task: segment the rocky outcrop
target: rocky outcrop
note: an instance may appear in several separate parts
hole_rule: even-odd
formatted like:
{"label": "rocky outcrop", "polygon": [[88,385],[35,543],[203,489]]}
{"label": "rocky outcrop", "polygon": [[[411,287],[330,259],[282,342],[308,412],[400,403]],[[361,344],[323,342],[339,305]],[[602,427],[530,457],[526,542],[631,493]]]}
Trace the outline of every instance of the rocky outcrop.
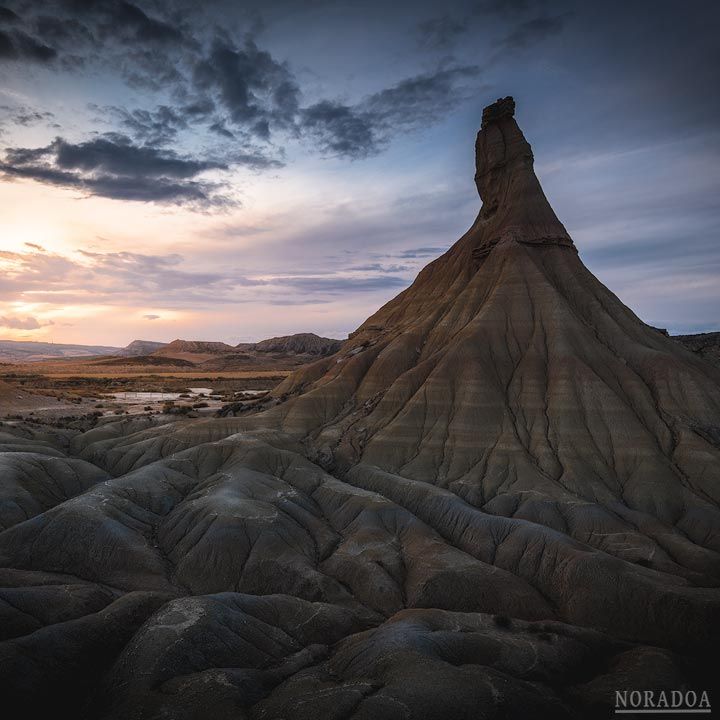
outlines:
{"label": "rocky outcrop", "polygon": [[[641,321],[589,272],[545,197],[532,169],[532,151],[513,118],[513,102],[507,98],[488,108],[476,143],[477,185],[484,204],[470,230],[407,289],[365,322],[335,354],[298,369],[251,412],[236,417],[108,422],[63,444],[38,444],[30,479],[12,470],[26,520],[16,513],[0,537],[0,597],[5,639],[0,645],[0,674],[8,702],[80,711],[93,718],[274,718],[391,719],[608,717],[618,688],[709,688],[720,623],[720,371]],[[47,493],[53,476],[66,477],[52,500]],[[7,453],[21,447],[10,438]]]}

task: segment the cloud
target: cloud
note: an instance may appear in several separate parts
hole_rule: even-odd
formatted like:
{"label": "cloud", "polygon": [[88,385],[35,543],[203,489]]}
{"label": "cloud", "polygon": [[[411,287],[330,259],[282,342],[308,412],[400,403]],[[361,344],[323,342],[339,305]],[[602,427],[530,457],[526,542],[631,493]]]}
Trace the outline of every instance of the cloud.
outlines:
{"label": "cloud", "polygon": [[[43,3],[44,13],[38,16],[35,22],[39,32],[45,37],[52,37],[59,40],[85,40],[92,44],[96,43],[105,45],[109,42],[118,42],[129,46],[156,47],[166,47],[190,42],[182,26],[159,16],[152,16],[138,5],[124,0],[60,0]],[[158,3],[155,9],[162,14],[162,3]]]}
{"label": "cloud", "polygon": [[42,246],[38,244],[30,242],[25,242],[24,244],[32,249],[37,251],[38,252],[45,252],[45,248]]}
{"label": "cloud", "polygon": [[405,264],[397,264],[385,265],[381,263],[366,263],[368,264],[354,265],[348,268],[350,271],[357,272],[368,272],[391,273],[399,273],[406,272],[413,269],[413,266]]}
{"label": "cloud", "polygon": [[20,19],[18,15],[15,12],[8,8],[0,6],[0,23],[11,23],[18,22]]}
{"label": "cloud", "polygon": [[360,109],[351,107],[337,102],[324,100],[302,110],[301,121],[303,131],[317,142],[321,150],[328,154],[357,158],[361,158],[378,152],[382,141],[375,127],[372,116]]}
{"label": "cloud", "polygon": [[563,14],[555,18],[546,15],[543,8],[544,3],[533,0],[483,0],[469,5],[464,14],[458,16],[450,13],[429,18],[418,23],[419,44],[422,48],[439,51],[447,51],[452,50],[457,41],[471,30],[483,24],[512,21],[516,21],[531,12],[538,14],[534,19],[521,21],[499,44],[508,49],[518,49],[529,46],[560,30],[564,20]]}
{"label": "cloud", "polygon": [[196,271],[185,268],[182,256],[176,254],[156,255],[127,252],[107,253],[84,251],[71,255],[51,253],[0,251],[0,299],[12,302],[22,302],[88,304],[120,304],[136,302],[146,306],[165,301],[191,305],[201,294],[208,297],[227,295],[243,281],[242,277],[233,277],[233,273]]}
{"label": "cloud", "polygon": [[208,126],[208,130],[224,138],[229,139],[233,139],[237,136],[229,130],[228,130],[222,121],[217,121]]}
{"label": "cloud", "polygon": [[378,275],[365,277],[351,277],[343,276],[329,277],[325,276],[307,277],[280,277],[275,279],[276,283],[293,289],[303,293],[314,294],[318,293],[339,294],[361,291],[368,291],[405,288],[409,284],[405,278],[390,275]]}
{"label": "cloud", "polygon": [[354,106],[350,106],[330,101],[322,101],[301,111],[301,129],[315,140],[322,151],[329,154],[358,159],[379,153],[395,134],[419,129],[438,121],[464,99],[467,91],[462,82],[479,75],[479,68],[471,65],[440,70],[407,78],[390,87],[369,96]]}
{"label": "cloud", "polygon": [[447,251],[447,247],[423,247],[419,248],[406,250],[399,253],[398,257],[406,259],[411,259],[429,257],[436,257]]}
{"label": "cloud", "polygon": [[[16,106],[0,105],[0,111],[10,113],[8,120],[13,124],[28,127],[43,122],[53,121],[55,117],[54,113],[47,111],[41,111],[25,106]],[[55,123],[51,123],[55,127],[60,127]]]}
{"label": "cloud", "polygon": [[40,15],[35,20],[34,26],[41,38],[46,41],[64,47],[79,43],[90,45],[94,45],[96,41],[90,29],[76,18],[65,18],[47,15]]}
{"label": "cloud", "polygon": [[540,4],[537,0],[482,0],[476,4],[474,11],[478,15],[486,14],[507,15],[511,16],[523,13],[531,7]]}
{"label": "cloud", "polygon": [[122,1],[113,5],[111,12],[112,20],[119,25],[132,30],[137,41],[163,44],[170,43],[179,43],[184,41],[184,35],[180,29],[167,22],[148,16],[144,11],[134,4]]}
{"label": "cloud", "polygon": [[123,127],[138,141],[151,146],[164,145],[176,139],[179,131],[188,127],[188,122],[181,112],[167,105],[161,105],[153,110],[139,109],[131,110],[116,106],[96,109],[102,112],[110,112],[116,116]]}
{"label": "cloud", "polygon": [[[172,151],[148,146],[135,145],[126,136],[111,134],[78,144],[72,144],[59,137],[48,146],[37,148],[8,148],[4,161],[0,163],[0,170],[8,179],[19,178],[32,179],[43,183],[76,189],[86,194],[118,199],[165,203],[190,203],[205,207],[228,203],[227,199],[219,195],[217,184],[196,178],[209,170],[225,170],[228,166],[223,163],[181,156]],[[248,158],[246,163],[251,164],[254,158]]]}
{"label": "cloud", "polygon": [[287,66],[278,62],[266,51],[259,49],[253,40],[247,37],[242,47],[235,47],[226,40],[216,36],[207,56],[195,65],[193,77],[196,90],[204,94],[214,93],[220,103],[228,113],[228,121],[244,129],[252,135],[267,140],[273,128],[287,128],[291,126],[298,110],[299,88],[294,77]]}
{"label": "cloud", "polygon": [[[105,73],[120,74],[130,86],[144,92],[151,90],[163,99],[154,107],[96,107],[100,121],[132,139],[135,145],[156,148],[183,144],[187,135],[200,130],[239,159],[233,163],[259,170],[282,166],[284,155],[278,143],[300,139],[310,148],[324,155],[355,159],[379,154],[397,134],[434,124],[468,96],[466,84],[480,72],[474,67],[451,67],[407,78],[355,102],[321,95],[315,102],[303,105],[300,82],[290,66],[259,45],[249,32],[238,42],[229,22],[221,27],[204,22],[178,21],[178,6],[160,1],[149,5],[122,1],[50,0],[34,17],[30,6],[21,32],[38,34],[41,43],[60,56],[67,66],[94,67]],[[47,170],[63,171],[63,167],[24,167],[5,171],[16,175],[32,173],[44,182],[76,187],[82,184],[90,194],[154,199],[178,197],[202,201],[203,187],[160,187],[156,193],[148,190],[141,175],[136,192],[116,178],[104,177],[102,183]],[[445,33],[459,32],[458,22],[445,18],[427,22],[426,32]],[[183,8],[186,19],[194,12]],[[15,42],[5,53],[15,52]]]}
{"label": "cloud", "polygon": [[[405,268],[378,265],[347,267],[343,262],[320,273],[312,264],[281,273],[264,271],[244,272],[225,259],[219,268],[211,270],[190,269],[184,257],[175,253],[159,255],[128,252],[107,252],[79,251],[71,255],[51,253],[0,251],[0,301],[56,305],[107,305],[143,308],[156,306],[194,309],[244,303],[279,304],[326,303],[330,297],[402,289],[410,283]],[[145,313],[143,319],[151,321],[162,317],[156,313]]]}
{"label": "cloud", "polygon": [[422,21],[418,26],[418,30],[420,37],[420,45],[425,48],[446,50],[451,47],[458,38],[469,30],[469,23],[468,19],[459,20],[449,15],[445,15]]}
{"label": "cloud", "polygon": [[551,36],[559,34],[563,29],[569,14],[565,13],[557,16],[542,15],[520,23],[497,44],[501,51],[516,51],[525,49],[538,43]]}
{"label": "cloud", "polygon": [[[202,161],[191,158],[179,156],[172,151],[161,150],[151,146],[136,146],[126,137],[116,134],[78,144],[72,144],[60,138],[43,150],[45,154],[54,154],[56,165],[63,169],[87,171],[103,171],[118,175],[138,175],[155,178],[166,177],[185,179],[211,169],[227,169],[226,165],[216,162]],[[7,155],[12,159],[18,151],[10,150]]]}
{"label": "cloud", "polygon": [[478,66],[460,66],[420,75],[405,79],[393,86],[370,96],[362,105],[375,116],[378,121],[386,125],[422,126],[435,122],[459,102],[467,91],[460,83],[475,77],[480,73]]}
{"label": "cloud", "polygon": [[44,64],[53,61],[57,56],[56,50],[24,32],[19,30],[5,31],[0,30],[0,61],[17,61],[24,60]]}
{"label": "cloud", "polygon": [[23,317],[7,316],[0,316],[0,327],[11,329],[24,330],[35,330],[45,326],[51,325],[55,324],[51,321],[42,323],[32,316]]}
{"label": "cloud", "polygon": [[100,253],[80,250],[80,254],[94,273],[102,277],[113,277],[115,281],[112,286],[119,284],[139,290],[162,291],[177,291],[199,287],[216,288],[220,286],[230,287],[233,283],[233,278],[223,273],[213,272],[192,272],[179,269],[183,262],[183,257],[177,254],[161,255],[151,255],[129,252]]}

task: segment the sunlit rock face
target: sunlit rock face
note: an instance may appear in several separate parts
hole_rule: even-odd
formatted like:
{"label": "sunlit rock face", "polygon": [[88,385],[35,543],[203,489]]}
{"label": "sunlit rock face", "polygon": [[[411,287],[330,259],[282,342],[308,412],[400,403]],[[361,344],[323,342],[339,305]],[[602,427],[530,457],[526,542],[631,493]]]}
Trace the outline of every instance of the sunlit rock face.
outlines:
{"label": "sunlit rock face", "polygon": [[411,286],[368,319],[334,355],[299,369],[249,414],[201,420],[118,420],[74,436],[41,434],[17,425],[2,428],[0,567],[0,682],[9,697],[29,709],[70,707],[76,715],[97,718],[270,718],[393,719],[606,717],[618,688],[668,688],[707,684],[720,626],[720,371],[640,320],[589,272],[545,197],[533,170],[533,153],[514,119],[514,101],[507,97],[486,109],[476,144],[476,183],[484,205],[471,228],[450,250],[425,268]]}

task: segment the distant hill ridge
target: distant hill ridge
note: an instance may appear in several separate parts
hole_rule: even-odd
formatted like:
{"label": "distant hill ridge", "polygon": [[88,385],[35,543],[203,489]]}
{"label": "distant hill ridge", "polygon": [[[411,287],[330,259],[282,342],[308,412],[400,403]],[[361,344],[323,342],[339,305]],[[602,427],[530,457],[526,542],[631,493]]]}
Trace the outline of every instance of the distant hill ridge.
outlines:
{"label": "distant hill ridge", "polygon": [[168,345],[167,343],[145,340],[134,340],[125,347],[119,354],[123,356],[141,356],[148,355]]}
{"label": "distant hill ridge", "polygon": [[[298,333],[293,335],[273,337],[254,343],[240,343],[234,346],[221,342],[183,340],[177,339],[170,343],[146,340],[134,340],[123,348],[110,346],[71,344],[29,341],[0,340],[0,362],[30,362],[58,358],[74,358],[100,356],[139,357],[149,356],[169,357],[177,353],[216,355],[247,353],[279,353],[325,357],[333,354],[340,349],[344,341],[320,336],[313,333]],[[714,365],[720,366],[720,331],[694,334],[670,335],[672,339]]]}
{"label": "distant hill ridge", "polygon": [[714,365],[720,367],[720,332],[708,332],[706,333],[691,334],[671,336],[673,340],[678,342],[688,349]]}
{"label": "distant hill ridge", "polygon": [[29,341],[0,340],[0,361],[13,362],[42,360],[52,358],[68,358],[118,354],[122,348],[109,346],[70,344],[45,342]]}
{"label": "distant hill ridge", "polygon": [[276,352],[325,356],[333,354],[339,350],[342,345],[343,341],[319,336],[313,333],[299,333],[293,335],[270,338],[256,343],[251,347],[257,352]]}
{"label": "distant hill ridge", "polygon": [[208,354],[218,354],[235,351],[234,347],[223,342],[219,342],[188,340],[177,339],[166,345],[151,353],[156,356],[171,356],[177,353]]}

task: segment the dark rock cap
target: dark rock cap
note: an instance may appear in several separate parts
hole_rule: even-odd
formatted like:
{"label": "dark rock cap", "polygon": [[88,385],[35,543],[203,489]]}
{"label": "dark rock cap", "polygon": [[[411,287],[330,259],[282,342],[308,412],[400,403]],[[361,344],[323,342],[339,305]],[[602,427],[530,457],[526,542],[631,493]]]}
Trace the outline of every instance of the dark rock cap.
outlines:
{"label": "dark rock cap", "polygon": [[500,119],[508,117],[510,118],[514,117],[515,107],[515,102],[512,96],[508,96],[504,98],[500,98],[494,103],[484,108],[482,116],[481,129],[485,129],[489,125],[498,122]]}

